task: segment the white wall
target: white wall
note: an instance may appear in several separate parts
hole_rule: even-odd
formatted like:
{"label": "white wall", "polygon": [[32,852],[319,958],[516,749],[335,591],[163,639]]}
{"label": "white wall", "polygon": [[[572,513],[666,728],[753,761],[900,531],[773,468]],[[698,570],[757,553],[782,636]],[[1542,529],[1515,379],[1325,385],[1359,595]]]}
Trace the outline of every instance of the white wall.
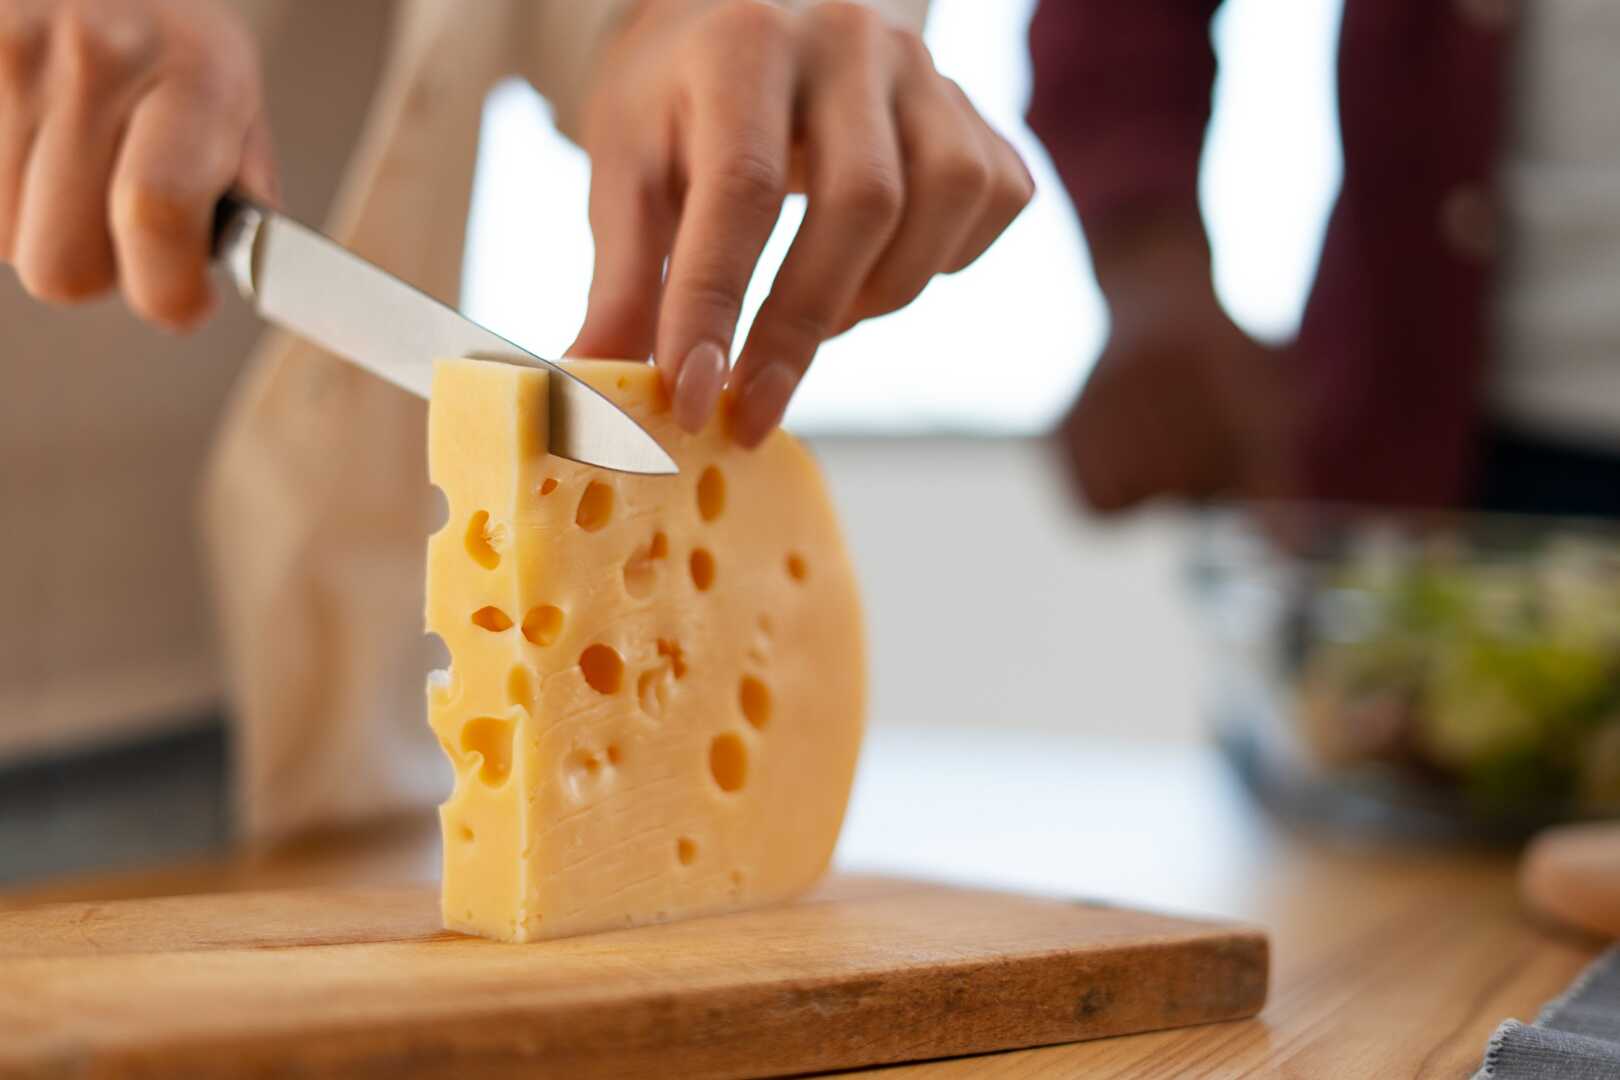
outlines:
{"label": "white wall", "polygon": [[814,445],[834,489],[863,588],[873,665],[872,719],[875,725],[928,724],[1019,727],[1180,738],[1203,730],[1196,708],[1196,637],[1180,575],[1186,524],[1177,517],[1149,514],[1112,527],[1084,517],[1073,505],[1044,443],[1016,439],[827,439]]}
{"label": "white wall", "polygon": [[[1039,191],[1033,204],[985,257],[962,274],[940,279],[904,312],[867,323],[825,347],[789,414],[789,426],[808,433],[1037,432],[1059,415],[1093,361],[1104,336],[1104,315],[1073,210],[1038,141],[1023,123],[1030,79],[1026,35],[1034,0],[935,0],[927,37],[940,70],[959,81],[982,113],[1020,148],[1035,175]],[[1263,337],[1285,337],[1296,324],[1339,168],[1333,101],[1333,57],[1340,0],[1227,0],[1214,35],[1223,64],[1202,192],[1216,247],[1220,292],[1241,323]],[[497,89],[488,106],[469,236],[464,304],[471,315],[542,355],[556,355],[569,344],[583,315],[593,253],[585,214],[590,168],[583,154],[551,129],[548,108],[526,85],[513,82]],[[802,217],[803,200],[793,199],[766,252],[745,310],[745,325],[762,299]]]}

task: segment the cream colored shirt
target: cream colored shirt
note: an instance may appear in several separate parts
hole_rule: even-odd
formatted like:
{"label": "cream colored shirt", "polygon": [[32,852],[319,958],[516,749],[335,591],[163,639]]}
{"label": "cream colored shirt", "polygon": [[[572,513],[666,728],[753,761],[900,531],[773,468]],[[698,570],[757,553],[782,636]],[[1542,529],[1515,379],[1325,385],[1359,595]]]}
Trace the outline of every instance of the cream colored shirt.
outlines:
{"label": "cream colored shirt", "polygon": [[1496,308],[1496,360],[1489,403],[1500,418],[1543,435],[1620,448],[1620,4],[1614,0],[1528,0],[1523,5],[1511,133],[1501,170],[1505,232]]}

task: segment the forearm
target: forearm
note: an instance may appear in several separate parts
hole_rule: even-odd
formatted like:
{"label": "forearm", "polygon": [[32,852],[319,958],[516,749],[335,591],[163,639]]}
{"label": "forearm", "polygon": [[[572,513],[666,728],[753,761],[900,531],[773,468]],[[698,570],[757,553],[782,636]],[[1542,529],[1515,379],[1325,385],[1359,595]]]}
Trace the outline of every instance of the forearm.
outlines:
{"label": "forearm", "polygon": [[1085,222],[1086,237],[1099,286],[1115,321],[1155,317],[1168,301],[1179,306],[1216,303],[1208,235],[1195,199],[1149,199],[1093,217]]}
{"label": "forearm", "polygon": [[1034,78],[1029,123],[1044,142],[1082,220],[1101,286],[1112,307],[1131,300],[1155,276],[1209,289],[1208,244],[1197,203],[1198,169],[1210,108],[1215,59],[1209,38],[1209,23],[1219,0],[1137,0],[1128,6],[1102,0],[1043,0],[1030,27]]}

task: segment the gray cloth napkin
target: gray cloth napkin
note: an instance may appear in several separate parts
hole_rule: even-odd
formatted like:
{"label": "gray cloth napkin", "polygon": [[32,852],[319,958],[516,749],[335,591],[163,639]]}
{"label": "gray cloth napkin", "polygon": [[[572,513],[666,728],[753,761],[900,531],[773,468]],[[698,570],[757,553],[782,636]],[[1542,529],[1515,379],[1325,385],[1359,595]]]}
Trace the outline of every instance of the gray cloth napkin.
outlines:
{"label": "gray cloth napkin", "polygon": [[1545,1007],[1533,1026],[1509,1019],[1498,1028],[1487,1047],[1482,1068],[1475,1075],[1475,1080],[1620,1080],[1620,947],[1613,947],[1598,956],[1562,996]]}

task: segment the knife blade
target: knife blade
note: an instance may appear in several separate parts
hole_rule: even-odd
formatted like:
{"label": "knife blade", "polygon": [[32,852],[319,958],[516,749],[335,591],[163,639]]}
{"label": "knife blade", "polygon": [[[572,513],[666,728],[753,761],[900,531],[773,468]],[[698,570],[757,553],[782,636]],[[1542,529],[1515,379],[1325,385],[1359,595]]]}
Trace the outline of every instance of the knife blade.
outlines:
{"label": "knife blade", "polygon": [[233,194],[223,198],[216,210],[214,256],[260,316],[425,399],[430,396],[434,361],[446,357],[473,357],[550,370],[550,453],[589,465],[630,474],[676,475],[679,467],[650,434],[602,394],[561,367],[532,354],[294,220]]}

